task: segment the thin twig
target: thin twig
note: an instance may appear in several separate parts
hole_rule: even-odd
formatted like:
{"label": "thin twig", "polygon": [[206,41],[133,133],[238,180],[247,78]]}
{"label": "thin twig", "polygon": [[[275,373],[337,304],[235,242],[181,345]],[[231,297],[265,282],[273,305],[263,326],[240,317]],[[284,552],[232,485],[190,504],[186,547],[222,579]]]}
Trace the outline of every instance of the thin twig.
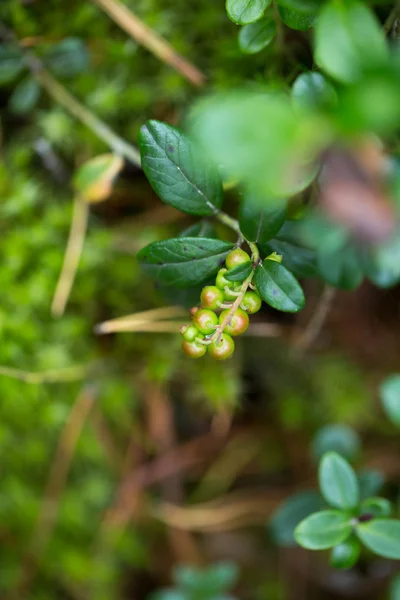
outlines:
{"label": "thin twig", "polygon": [[56,288],[51,308],[52,315],[59,318],[64,312],[72,287],[81,256],[87,228],[89,209],[88,204],[76,197],[74,201],[73,213],[68,241],[62,268]]}
{"label": "thin twig", "polygon": [[294,342],[293,349],[296,354],[303,354],[313,345],[320,333],[326,318],[332,305],[336,292],[334,288],[326,285],[324,288],[316,308],[311,319],[303,331]]}
{"label": "thin twig", "polygon": [[146,25],[123,4],[116,0],[91,0],[97,5],[103,9],[114,21],[134,39],[140,44],[144,46],[158,58],[171,66],[193,84],[200,87],[205,83],[205,76],[192,64],[180,55],[159,35]]}
{"label": "thin twig", "polygon": [[397,1],[388,16],[385,22],[383,27],[386,34],[390,34],[392,28],[395,23],[396,19],[398,16],[400,8],[400,2],[398,1]]}

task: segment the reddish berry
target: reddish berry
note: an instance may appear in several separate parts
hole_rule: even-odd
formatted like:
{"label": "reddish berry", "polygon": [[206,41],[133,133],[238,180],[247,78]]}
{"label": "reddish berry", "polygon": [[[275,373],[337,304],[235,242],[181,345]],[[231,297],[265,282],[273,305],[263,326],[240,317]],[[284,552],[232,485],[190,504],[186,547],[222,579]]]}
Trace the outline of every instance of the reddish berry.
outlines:
{"label": "reddish berry", "polygon": [[245,292],[241,305],[244,310],[249,314],[253,314],[259,311],[261,307],[262,302],[260,296],[255,292],[249,290]]}
{"label": "reddish berry", "polygon": [[[230,322],[224,327],[224,331],[230,335],[235,336],[240,335],[246,331],[249,325],[249,318],[247,313],[243,309],[238,308],[232,316]],[[219,320],[221,325],[225,319],[228,315],[230,311],[228,309],[223,311],[220,315]]]}
{"label": "reddish berry", "polygon": [[230,335],[223,333],[221,337],[220,341],[217,340],[211,343],[208,347],[208,352],[214,359],[219,360],[225,360],[231,357],[234,351],[235,347],[234,341]]}
{"label": "reddish berry", "polygon": [[207,286],[203,288],[200,298],[202,306],[209,309],[218,309],[220,304],[224,301],[224,292],[216,286]]}
{"label": "reddish berry", "polygon": [[184,339],[182,343],[182,348],[186,355],[192,358],[199,358],[205,355],[207,350],[207,346],[197,341],[190,342]]}
{"label": "reddish berry", "polygon": [[246,262],[250,261],[250,256],[245,251],[240,248],[236,248],[235,250],[231,251],[228,255],[226,259],[226,266],[228,270],[230,270]]}
{"label": "reddish berry", "polygon": [[215,328],[218,324],[218,317],[213,311],[206,309],[200,309],[193,315],[193,324],[202,334],[209,335],[215,332]]}
{"label": "reddish berry", "polygon": [[184,325],[180,328],[180,332],[185,340],[189,342],[193,342],[200,334],[199,330],[195,327],[192,325]]}

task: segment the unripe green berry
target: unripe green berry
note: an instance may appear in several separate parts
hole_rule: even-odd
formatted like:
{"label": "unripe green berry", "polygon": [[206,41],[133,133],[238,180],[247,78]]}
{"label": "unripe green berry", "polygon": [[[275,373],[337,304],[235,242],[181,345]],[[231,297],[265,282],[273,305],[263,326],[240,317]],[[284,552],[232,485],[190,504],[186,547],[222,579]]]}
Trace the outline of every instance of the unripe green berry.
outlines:
{"label": "unripe green berry", "polygon": [[262,303],[260,296],[254,291],[249,290],[245,292],[241,305],[244,310],[249,314],[253,314],[259,311],[261,307]]}
{"label": "unripe green berry", "polygon": [[[249,318],[246,312],[242,309],[238,308],[232,316],[230,322],[224,327],[224,331],[230,335],[235,336],[240,335],[246,331],[249,325]],[[221,325],[225,319],[229,314],[230,310],[226,308],[220,315],[219,320]]]}
{"label": "unripe green berry", "polygon": [[224,300],[224,292],[216,286],[207,286],[203,288],[200,298],[201,303],[204,308],[213,309],[213,310],[218,309],[220,305]]}
{"label": "unripe green berry", "polygon": [[349,569],[354,566],[358,559],[360,555],[360,544],[355,538],[351,538],[334,547],[331,552],[330,562],[333,567],[337,569]]}
{"label": "unripe green berry", "polygon": [[184,339],[182,342],[182,348],[186,355],[191,358],[199,358],[205,355],[207,350],[207,346],[197,341],[190,342]]}
{"label": "unripe green berry", "polygon": [[247,252],[246,252],[240,248],[236,248],[235,250],[231,251],[228,255],[226,259],[226,266],[228,270],[230,270],[246,262],[250,261],[250,257]]}
{"label": "unripe green berry", "polygon": [[230,335],[223,333],[221,337],[220,341],[217,340],[211,343],[208,347],[208,352],[214,359],[219,360],[225,360],[231,357],[234,351],[235,347],[234,341]]}
{"label": "unripe green berry", "polygon": [[193,342],[200,334],[199,330],[195,327],[192,325],[184,325],[180,328],[180,332],[185,340],[189,342]]}
{"label": "unripe green berry", "polygon": [[216,287],[223,291],[225,290],[225,286],[231,289],[235,286],[235,282],[227,280],[224,275],[229,271],[225,268],[223,268],[219,270],[217,274],[215,283]]}
{"label": "unripe green berry", "polygon": [[193,315],[193,325],[203,334],[208,335],[213,334],[217,325],[218,327],[218,316],[212,311],[208,309],[200,309]]}

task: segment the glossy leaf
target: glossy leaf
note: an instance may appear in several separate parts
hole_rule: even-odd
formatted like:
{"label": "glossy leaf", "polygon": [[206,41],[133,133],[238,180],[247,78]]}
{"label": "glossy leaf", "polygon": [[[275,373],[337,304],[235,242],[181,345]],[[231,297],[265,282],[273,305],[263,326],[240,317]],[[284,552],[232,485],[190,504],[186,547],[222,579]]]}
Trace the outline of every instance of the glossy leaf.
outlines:
{"label": "glossy leaf", "polygon": [[234,23],[242,25],[254,22],[261,18],[264,12],[271,2],[271,0],[226,0],[226,8],[228,16]]}
{"label": "glossy leaf", "polygon": [[360,507],[360,514],[370,514],[376,517],[387,517],[391,515],[393,509],[391,503],[387,499],[379,497],[373,497],[367,499],[363,501]]}
{"label": "glossy leaf", "polygon": [[28,76],[19,83],[14,90],[10,98],[9,103],[10,109],[15,113],[21,115],[29,113],[36,105],[40,96],[40,87],[36,80],[32,77]]}
{"label": "glossy leaf", "polygon": [[366,5],[356,1],[344,2],[337,2],[332,0],[323,7],[318,19],[315,36],[315,59],[318,65],[330,75],[340,81],[349,82],[353,81],[359,77],[363,69],[384,64],[387,58],[387,47],[383,31],[371,10]]}
{"label": "glossy leaf", "polygon": [[10,84],[23,70],[25,65],[24,64],[22,53],[17,46],[11,45],[0,45],[0,85]]}
{"label": "glossy leaf", "polygon": [[269,523],[268,528],[274,541],[281,546],[295,546],[294,531],[296,527],[300,522],[311,514],[324,509],[325,503],[320,494],[314,491],[306,490],[293,495],[286,499],[273,514]]}
{"label": "glossy leaf", "polygon": [[207,163],[192,141],[178,129],[158,121],[150,121],[141,129],[139,140],[143,169],[150,183],[155,191],[163,201],[186,213],[200,216],[214,214],[221,207],[223,194],[221,181],[219,175],[213,165]]}
{"label": "glossy leaf", "polygon": [[359,541],[353,537],[347,540],[336,546],[332,549],[330,561],[331,566],[337,569],[349,569],[353,567],[357,562],[359,558],[361,550]]}
{"label": "glossy leaf", "polygon": [[343,542],[350,534],[352,530],[351,523],[348,516],[340,511],[332,510],[328,510],[313,514],[301,522],[295,529],[295,538],[299,545],[310,550],[318,550],[327,549]]}
{"label": "glossy leaf", "polygon": [[393,374],[382,383],[380,387],[380,394],[382,405],[387,416],[394,425],[400,428],[400,374]]}
{"label": "glossy leaf", "polygon": [[66,77],[74,77],[81,73],[85,72],[89,67],[89,56],[83,42],[77,38],[66,38],[59,43],[53,46],[46,57],[46,62],[49,68],[56,76],[61,78]]}
{"label": "glossy leaf", "polygon": [[78,170],[74,178],[74,187],[82,199],[88,202],[95,203],[100,202],[108,198],[111,193],[114,180],[123,167],[124,162],[122,158],[113,154],[109,153],[107,154],[99,155],[83,164]]}
{"label": "glossy leaf", "polygon": [[253,266],[251,260],[241,264],[228,271],[224,276],[227,280],[232,281],[243,281],[251,272]]}
{"label": "glossy leaf", "polygon": [[197,237],[216,238],[216,232],[214,227],[212,223],[205,219],[188,227],[177,236],[180,237]]}
{"label": "glossy leaf", "polygon": [[330,85],[322,74],[317,72],[307,72],[299,75],[292,85],[291,95],[293,102],[296,107],[314,110],[318,108],[323,108],[333,106],[337,100],[337,96],[334,88]]}
{"label": "glossy leaf", "polygon": [[246,239],[252,242],[259,243],[266,242],[275,236],[281,229],[287,217],[287,201],[283,199],[270,199],[266,198],[262,201],[247,192],[241,203],[239,213],[239,220],[240,228]]}
{"label": "glossy leaf", "polygon": [[293,275],[280,263],[267,259],[262,264],[258,266],[255,272],[255,283],[260,294],[264,301],[274,308],[280,311],[294,313],[299,311],[304,307],[305,301],[303,291],[300,285]]}
{"label": "glossy leaf", "polygon": [[269,18],[265,18],[253,23],[243,26],[240,31],[238,39],[239,41],[239,46],[243,53],[248,54],[254,54],[259,52],[268,46],[274,38],[276,34],[276,23]]}
{"label": "glossy leaf", "polygon": [[360,540],[373,552],[379,555],[387,558],[400,560],[400,521],[392,519],[376,519],[363,523],[357,524],[356,532]]}
{"label": "glossy leaf", "polygon": [[343,509],[352,509],[356,507],[359,501],[359,490],[357,478],[354,471],[347,461],[335,452],[329,452],[322,458],[319,469],[319,484],[321,492],[327,502],[332,506]]}
{"label": "glossy leaf", "polygon": [[348,460],[353,460],[357,458],[361,449],[361,441],[357,433],[349,426],[337,424],[332,424],[321,428],[314,437],[312,444],[312,455],[318,462],[326,452],[336,452]]}
{"label": "glossy leaf", "polygon": [[179,287],[189,287],[201,283],[214,274],[223,264],[227,255],[233,249],[233,244],[215,239],[187,237],[189,238],[177,238],[154,242],[142,249],[138,254],[138,259],[143,269],[151,276],[162,284]]}
{"label": "glossy leaf", "polygon": [[285,6],[279,5],[278,7],[280,16],[285,24],[292,29],[296,30],[305,31],[309,29],[313,26],[316,16],[315,12],[307,13],[301,12],[297,10],[289,8]]}

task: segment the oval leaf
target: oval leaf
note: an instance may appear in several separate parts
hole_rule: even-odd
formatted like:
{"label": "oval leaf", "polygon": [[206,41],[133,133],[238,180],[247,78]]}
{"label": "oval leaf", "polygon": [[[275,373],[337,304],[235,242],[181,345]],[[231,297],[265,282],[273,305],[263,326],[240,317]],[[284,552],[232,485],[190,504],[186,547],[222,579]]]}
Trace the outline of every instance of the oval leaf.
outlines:
{"label": "oval leaf", "polygon": [[353,567],[357,562],[359,558],[361,550],[360,544],[358,540],[353,537],[340,544],[334,547],[331,554],[330,561],[331,566],[337,569],[349,569]]}
{"label": "oval leaf", "polygon": [[314,12],[310,13],[306,13],[291,9],[284,6],[278,6],[279,13],[284,23],[290,28],[296,30],[305,31],[309,29],[313,26],[316,16]]}
{"label": "oval leaf", "polygon": [[387,499],[379,497],[373,497],[367,499],[362,502],[360,509],[360,514],[365,514],[372,515],[375,517],[387,517],[391,515],[392,511],[392,505]]}
{"label": "oval leaf", "polygon": [[337,100],[337,96],[334,88],[330,85],[322,74],[317,72],[301,73],[294,82],[291,91],[291,95],[294,105],[299,108],[314,109],[322,107],[329,107],[335,104]]}
{"label": "oval leaf", "polygon": [[90,203],[100,202],[106,199],[110,194],[112,189],[112,185],[115,178],[122,169],[124,162],[121,157],[111,154],[102,154],[88,161],[79,168],[74,178],[74,187],[82,199]]}
{"label": "oval leaf", "polygon": [[264,12],[271,2],[271,0],[226,0],[226,9],[229,17],[235,24],[246,24],[254,22],[261,18]]}
{"label": "oval leaf", "polygon": [[346,425],[333,424],[322,427],[315,436],[312,443],[312,455],[318,462],[326,452],[336,452],[348,460],[355,460],[360,453],[361,447],[361,441],[359,435],[350,427]]}
{"label": "oval leaf", "polygon": [[71,37],[63,40],[52,48],[46,57],[46,61],[51,71],[58,77],[73,77],[87,70],[89,66],[89,56],[84,44],[80,39]]}
{"label": "oval leaf", "polygon": [[248,194],[240,204],[239,219],[240,228],[247,240],[257,243],[262,243],[266,242],[276,235],[282,227],[287,217],[287,201],[283,199],[266,199],[260,200]]}
{"label": "oval leaf", "polygon": [[191,140],[175,127],[157,121],[151,120],[141,129],[139,140],[143,169],[154,190],[164,202],[186,213],[200,216],[215,214],[222,205],[223,192],[221,181],[216,169],[210,164],[205,161]]}
{"label": "oval leaf", "polygon": [[347,461],[335,452],[329,452],[322,458],[319,469],[319,483],[322,494],[328,503],[336,507],[344,509],[353,509],[358,505],[359,499],[359,489],[357,477],[354,471]]}
{"label": "oval leaf", "polygon": [[316,513],[308,517],[304,520],[296,527],[294,535],[298,544],[305,548],[312,550],[317,550],[330,548],[343,542],[351,533],[352,527],[348,516],[339,511],[328,510]]}
{"label": "oval leaf", "polygon": [[255,283],[260,294],[264,301],[274,308],[281,311],[295,313],[304,308],[305,300],[301,286],[295,278],[283,265],[271,260],[266,259],[262,264],[258,266],[255,272]]}
{"label": "oval leaf", "polygon": [[228,271],[224,276],[227,280],[232,281],[244,281],[244,279],[250,275],[253,266],[251,260],[241,264]]}
{"label": "oval leaf", "polygon": [[394,425],[400,427],[400,374],[394,374],[387,378],[380,387],[380,395],[383,407],[387,416]]}
{"label": "oval leaf", "polygon": [[359,538],[370,550],[379,555],[387,558],[400,560],[400,521],[392,519],[375,519],[368,522],[359,524],[355,530]]}
{"label": "oval leaf", "polygon": [[22,115],[31,111],[35,106],[40,96],[40,87],[36,80],[29,76],[19,83],[14,90],[11,96],[9,103],[10,108],[14,113]]}
{"label": "oval leaf", "polygon": [[256,22],[246,25],[242,28],[239,34],[239,46],[243,53],[248,54],[254,54],[259,52],[269,45],[275,36],[276,32],[276,23],[268,19],[262,19]]}
{"label": "oval leaf", "polygon": [[154,242],[142,249],[138,254],[138,260],[145,271],[159,282],[165,285],[180,287],[188,287],[204,281],[215,273],[224,263],[226,256],[233,249],[233,244],[215,239],[189,237],[170,239],[163,241]]}
{"label": "oval leaf", "polygon": [[21,72],[25,67],[22,53],[17,46],[9,45],[0,45],[0,85],[4,85],[12,82]]}
{"label": "oval leaf", "polygon": [[323,509],[325,504],[321,496],[315,491],[310,491],[306,490],[295,494],[284,501],[272,516],[269,525],[269,529],[274,540],[279,545],[288,547],[296,545],[294,537],[294,531],[296,527],[300,522],[311,514]]}
{"label": "oval leaf", "polygon": [[350,245],[345,245],[335,248],[327,246],[321,247],[317,255],[317,263],[319,272],[324,281],[335,287],[346,290],[352,290],[360,285],[364,277],[361,263],[356,249]]}

